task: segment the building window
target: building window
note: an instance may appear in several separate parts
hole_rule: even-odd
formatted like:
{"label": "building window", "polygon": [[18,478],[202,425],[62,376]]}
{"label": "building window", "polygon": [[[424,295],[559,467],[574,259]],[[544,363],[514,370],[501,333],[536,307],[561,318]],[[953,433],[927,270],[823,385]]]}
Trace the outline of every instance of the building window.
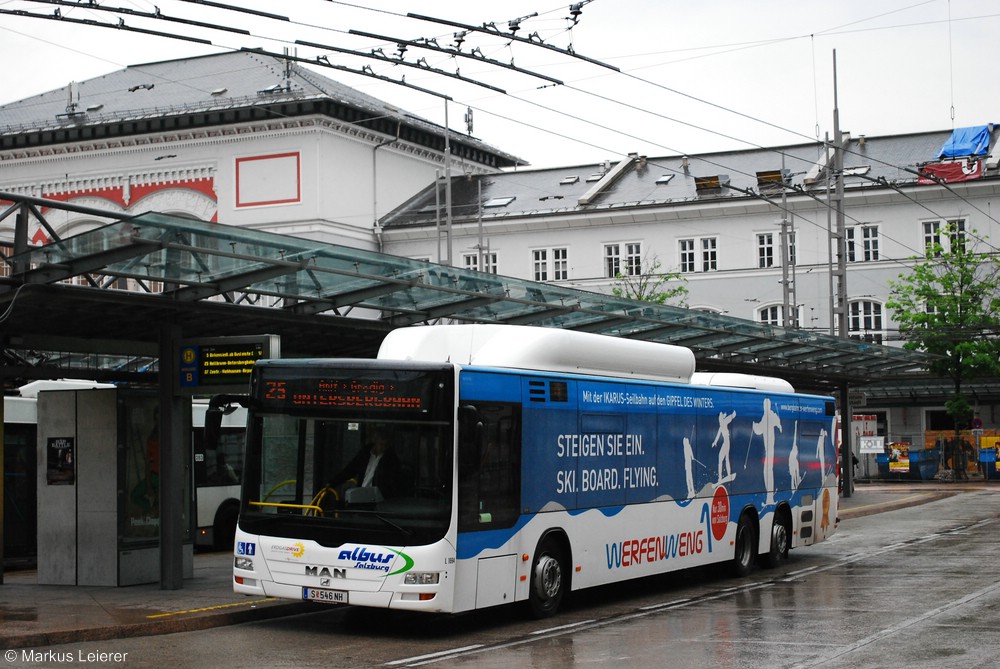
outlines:
{"label": "building window", "polygon": [[793,310],[793,321],[789,323],[785,322],[784,308],[783,305],[772,305],[758,309],[756,313],[757,319],[760,323],[770,325],[782,327],[791,327],[796,328],[800,327],[802,316],[801,306]]}
{"label": "building window", "polygon": [[962,219],[948,219],[923,222],[924,243],[926,252],[938,255],[943,251],[953,250],[957,251],[964,250],[966,239],[966,221]]}
{"label": "building window", "polygon": [[863,248],[863,256],[865,261],[878,261],[880,254],[879,230],[877,225],[863,225],[861,228]]}
{"label": "building window", "polygon": [[[703,238],[699,239],[679,239],[679,273],[687,273],[717,271],[718,267],[717,256],[717,238]],[[700,247],[700,267],[698,263],[697,248]]]}
{"label": "building window", "polygon": [[618,244],[608,244],[604,246],[605,252],[605,269],[606,277],[610,278],[614,278],[620,274],[621,263],[620,248]]}
{"label": "building window", "polygon": [[515,200],[517,196],[510,196],[506,197],[498,197],[485,201],[482,206],[486,208],[505,207]]}
{"label": "building window", "polygon": [[757,310],[758,321],[763,324],[778,326],[782,326],[782,307],[779,305],[773,305],[771,306],[763,307]]}
{"label": "building window", "polygon": [[537,249],[532,251],[532,275],[536,281],[546,281],[550,280],[559,281],[568,279],[568,249],[563,247],[550,249]]}
{"label": "building window", "polygon": [[642,259],[641,242],[624,243],[625,253],[623,258],[621,251],[622,244],[608,244],[604,245],[605,269],[607,278],[614,278],[620,274],[628,276],[639,276],[642,272]]}
{"label": "building window", "polygon": [[787,231],[785,237],[786,251],[789,265],[794,267],[797,263],[796,232],[794,231]]}
{"label": "building window", "polygon": [[[12,270],[11,266],[8,262],[0,261],[0,277],[5,278],[11,276]],[[13,255],[13,245],[0,244],[0,254],[7,258]]]}
{"label": "building window", "polygon": [[[483,255],[484,272],[493,274],[497,273],[497,253],[484,253]],[[479,253],[463,254],[463,261],[465,269],[475,270],[479,270]]]}
{"label": "building window", "polygon": [[849,334],[850,338],[881,344],[884,338],[882,304],[871,301],[859,300],[850,303],[849,312]]}
{"label": "building window", "polygon": [[717,262],[717,238],[702,238],[701,242],[702,254],[702,265],[701,270],[704,272],[717,271],[718,267]]}
{"label": "building window", "polygon": [[758,268],[768,268],[774,266],[774,237],[773,233],[758,233],[757,238]]}
{"label": "building window", "polygon": [[693,273],[696,271],[695,258],[695,239],[681,239],[679,242],[679,269],[681,273]]}
{"label": "building window", "polygon": [[964,251],[966,240],[966,221],[963,219],[954,219],[947,222],[951,231],[949,235],[949,240],[950,248],[954,251]]}
{"label": "building window", "polygon": [[546,249],[533,250],[533,277],[535,281],[548,281],[548,257]]}
{"label": "building window", "polygon": [[626,246],[626,254],[625,263],[626,275],[631,276],[638,276],[642,274],[642,255],[640,243],[628,243]]}
{"label": "building window", "polygon": [[940,233],[941,221],[925,221],[923,225],[924,249],[927,254],[941,255],[936,249],[940,249],[941,239]]}
{"label": "building window", "polygon": [[869,224],[849,227],[845,229],[846,237],[845,242],[848,262],[869,262],[878,261],[880,257],[879,225]]}
{"label": "building window", "polygon": [[[794,231],[788,231],[784,234],[778,232],[758,233],[756,237],[757,241],[757,268],[769,268],[783,262],[787,259],[788,264],[792,266],[796,265],[796,239]],[[784,253],[780,251],[782,242],[785,246]],[[776,248],[781,254],[776,258]]]}
{"label": "building window", "polygon": [[625,254],[623,259],[621,251],[622,244],[605,244],[604,249],[606,278],[614,278],[620,274],[628,276],[637,276],[642,274],[642,258],[641,243],[624,243]]}
{"label": "building window", "polygon": [[552,248],[553,276],[553,281],[568,280],[568,248]]}

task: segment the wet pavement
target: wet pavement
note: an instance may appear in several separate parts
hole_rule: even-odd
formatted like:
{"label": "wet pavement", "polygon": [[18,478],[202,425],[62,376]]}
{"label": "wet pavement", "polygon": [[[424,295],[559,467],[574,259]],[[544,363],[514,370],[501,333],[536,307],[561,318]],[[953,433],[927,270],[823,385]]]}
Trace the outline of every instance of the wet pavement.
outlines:
{"label": "wet pavement", "polygon": [[[155,635],[197,630],[296,614],[316,609],[315,605],[305,602],[247,597],[233,593],[231,586],[232,555],[228,553],[199,553],[194,556],[194,577],[184,580],[182,590],[164,590],[157,584],[122,587],[102,587],[39,585],[34,570],[6,571],[0,590],[0,650]],[[849,527],[851,519],[927,503],[950,496],[987,488],[1000,488],[1000,483],[982,481],[965,483],[917,482],[895,483],[859,483],[851,497],[840,499],[841,531]]]}

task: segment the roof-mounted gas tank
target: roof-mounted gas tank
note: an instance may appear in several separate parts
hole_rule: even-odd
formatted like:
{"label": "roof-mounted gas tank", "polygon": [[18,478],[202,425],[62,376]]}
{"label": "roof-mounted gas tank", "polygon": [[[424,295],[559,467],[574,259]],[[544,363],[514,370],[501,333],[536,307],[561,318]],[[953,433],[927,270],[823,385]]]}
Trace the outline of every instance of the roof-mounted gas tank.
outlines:
{"label": "roof-mounted gas tank", "polygon": [[695,357],[689,349],[671,345],[551,328],[490,324],[464,324],[456,325],[418,326],[394,330],[384,340],[378,354],[378,359],[413,360],[436,362],[450,362],[455,364],[596,375],[690,383],[695,366]]}

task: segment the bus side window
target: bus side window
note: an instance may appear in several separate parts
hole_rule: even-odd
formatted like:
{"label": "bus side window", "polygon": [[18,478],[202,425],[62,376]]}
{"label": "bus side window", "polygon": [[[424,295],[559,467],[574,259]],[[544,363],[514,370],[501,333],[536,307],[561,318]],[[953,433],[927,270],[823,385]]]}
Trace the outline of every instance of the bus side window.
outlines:
{"label": "bus side window", "polygon": [[521,464],[520,441],[520,406],[505,404],[465,406],[460,414],[459,439],[459,507],[460,531],[472,531],[508,527],[514,524],[519,514],[520,500],[520,468]]}

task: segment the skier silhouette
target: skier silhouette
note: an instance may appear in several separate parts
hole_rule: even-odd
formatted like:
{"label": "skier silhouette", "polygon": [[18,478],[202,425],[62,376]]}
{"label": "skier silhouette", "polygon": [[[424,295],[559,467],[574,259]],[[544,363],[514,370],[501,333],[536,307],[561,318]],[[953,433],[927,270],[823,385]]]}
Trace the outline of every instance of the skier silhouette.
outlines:
{"label": "skier silhouette", "polygon": [[723,464],[727,472],[727,476],[732,478],[733,474],[730,459],[730,425],[737,415],[735,409],[731,414],[719,413],[719,426],[718,431],[712,443],[714,449],[721,440],[721,448],[719,453],[718,476],[718,480],[720,483],[724,480],[723,475]]}
{"label": "skier silhouette", "polygon": [[761,420],[752,423],[753,433],[763,437],[765,452],[763,467],[764,482],[767,493],[767,504],[774,504],[774,453],[776,438],[775,430],[781,433],[782,429],[780,418],[777,413],[772,410],[770,398],[765,398],[763,404],[763,415]]}

